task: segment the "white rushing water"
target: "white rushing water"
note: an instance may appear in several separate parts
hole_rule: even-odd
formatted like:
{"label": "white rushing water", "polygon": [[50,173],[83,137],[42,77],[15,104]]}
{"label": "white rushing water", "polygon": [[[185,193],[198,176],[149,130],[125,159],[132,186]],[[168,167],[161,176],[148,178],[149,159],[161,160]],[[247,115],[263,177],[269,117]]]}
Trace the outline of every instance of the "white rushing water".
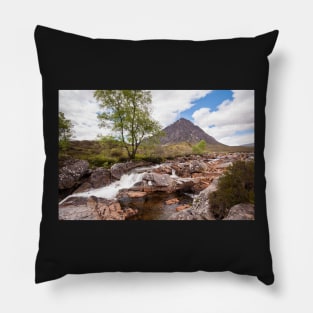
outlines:
{"label": "white rushing water", "polygon": [[176,176],[176,172],[173,168],[172,171],[171,177],[174,178],[178,178],[177,174]]}
{"label": "white rushing water", "polygon": [[60,202],[59,205],[66,201],[68,199],[74,197],[85,197],[94,196],[108,199],[110,200],[115,198],[119,191],[119,190],[132,187],[136,183],[141,181],[144,174],[145,173],[141,173],[131,172],[133,173],[125,174],[123,175],[120,180],[113,183],[107,186],[96,189],[93,189],[89,191],[78,193],[73,194],[67,197]]}

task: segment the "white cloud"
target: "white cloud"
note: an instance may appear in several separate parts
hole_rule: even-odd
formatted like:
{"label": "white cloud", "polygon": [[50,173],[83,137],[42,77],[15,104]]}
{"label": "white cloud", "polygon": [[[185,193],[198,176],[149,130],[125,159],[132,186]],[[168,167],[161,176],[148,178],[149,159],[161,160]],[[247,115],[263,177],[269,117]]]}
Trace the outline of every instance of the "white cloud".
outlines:
{"label": "white cloud", "polygon": [[230,137],[224,137],[222,142],[227,145],[234,146],[244,145],[247,144],[254,143],[254,133],[247,133],[247,134],[228,136]]}
{"label": "white cloud", "polygon": [[[239,145],[254,142],[254,90],[233,90],[233,100],[226,100],[219,105],[216,111],[212,111],[208,108],[202,108],[194,112],[192,116],[196,125],[200,127],[216,139],[221,142],[228,145]],[[243,132],[245,131],[249,131],[251,132],[238,135],[236,132]]]}
{"label": "white cloud", "polygon": [[172,123],[178,118],[180,113],[190,108],[194,105],[192,102],[205,96],[213,90],[152,90],[152,102],[153,112],[152,114],[155,119],[160,122],[163,127],[164,127]]}
{"label": "white cloud", "polygon": [[97,134],[104,132],[98,127],[97,111],[99,111],[99,106],[93,96],[93,90],[59,90],[59,111],[63,112],[66,118],[71,120],[74,125],[74,133],[75,139],[80,140],[96,139]]}
{"label": "white cloud", "polygon": [[[222,143],[229,145],[239,145],[254,142],[254,90],[236,90],[232,92],[234,99],[225,101],[219,105],[216,111],[212,111],[206,107],[196,110],[192,115],[196,125],[200,126],[202,129]],[[59,110],[64,112],[65,116],[73,122],[74,126],[75,139],[80,140],[91,140],[96,138],[98,134],[107,134],[111,131],[98,127],[97,111],[99,113],[99,105],[93,96],[93,90],[59,90]],[[178,118],[180,113],[192,107],[194,101],[206,96],[212,90],[152,90],[152,98],[153,116],[164,127],[172,123]],[[249,133],[238,134],[237,132],[243,132],[250,131]]]}
{"label": "white cloud", "polygon": [[[63,112],[67,118],[73,122],[74,126],[75,139],[80,140],[91,140],[96,138],[99,133],[108,134],[110,130],[100,129],[98,125],[97,113],[99,110],[99,105],[93,96],[93,90],[59,90],[59,110]],[[175,121],[181,112],[190,108],[193,106],[192,101],[199,99],[211,92],[210,90],[203,91],[199,90],[152,90],[152,99],[153,117],[160,122],[163,127],[168,125]]]}

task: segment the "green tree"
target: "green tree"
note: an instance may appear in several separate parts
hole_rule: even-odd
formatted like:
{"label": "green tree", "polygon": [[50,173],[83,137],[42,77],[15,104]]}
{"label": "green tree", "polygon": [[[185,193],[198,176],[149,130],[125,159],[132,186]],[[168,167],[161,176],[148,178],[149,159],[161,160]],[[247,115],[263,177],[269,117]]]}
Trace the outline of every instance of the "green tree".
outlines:
{"label": "green tree", "polygon": [[59,117],[59,148],[62,150],[66,149],[68,146],[69,140],[72,138],[73,134],[73,126],[72,122],[68,119],[66,119],[64,114],[63,112],[59,112],[58,119]]}
{"label": "green tree", "polygon": [[152,99],[151,92],[143,90],[97,90],[94,92],[94,96],[98,101],[102,110],[102,111],[98,116],[100,127],[108,127],[118,134],[119,139],[127,151],[129,159],[135,159],[138,148],[146,137],[157,135],[160,132],[161,128],[160,124],[151,118],[151,106],[150,106]]}
{"label": "green tree", "polygon": [[206,149],[206,142],[203,140],[200,141],[196,144],[192,146],[192,149],[193,153],[200,154],[204,153],[204,152]]}

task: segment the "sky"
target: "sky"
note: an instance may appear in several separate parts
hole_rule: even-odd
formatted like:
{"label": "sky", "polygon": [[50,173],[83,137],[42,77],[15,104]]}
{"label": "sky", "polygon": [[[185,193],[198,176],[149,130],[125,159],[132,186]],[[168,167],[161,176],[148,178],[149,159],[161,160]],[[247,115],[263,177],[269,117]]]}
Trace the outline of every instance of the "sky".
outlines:
{"label": "sky", "polygon": [[[202,129],[221,143],[232,146],[254,143],[254,90],[151,90],[152,98],[152,116],[164,127],[168,126],[180,118],[186,118]],[[59,90],[59,111],[63,112],[66,118],[71,120],[74,125],[74,140],[94,140],[98,135],[105,135],[109,134],[109,130],[99,128],[98,123],[97,114],[101,111],[97,102],[93,96],[93,90]]]}

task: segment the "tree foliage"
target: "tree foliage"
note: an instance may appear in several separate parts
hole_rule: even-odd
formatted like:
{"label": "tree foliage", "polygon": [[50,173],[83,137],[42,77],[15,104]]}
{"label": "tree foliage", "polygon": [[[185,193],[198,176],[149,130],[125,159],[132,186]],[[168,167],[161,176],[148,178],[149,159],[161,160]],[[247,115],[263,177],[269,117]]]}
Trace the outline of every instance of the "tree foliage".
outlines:
{"label": "tree foliage", "polygon": [[152,119],[150,106],[152,99],[150,91],[138,90],[96,90],[94,93],[94,97],[99,101],[100,107],[102,110],[98,117],[100,127],[110,128],[114,132],[117,134],[119,139],[122,143],[127,152],[130,159],[134,159],[136,155],[138,148],[146,137],[155,135],[160,132],[161,128],[158,122]]}
{"label": "tree foliage", "polygon": [[246,161],[236,161],[219,180],[217,190],[209,195],[210,207],[215,217],[221,219],[227,216],[230,208],[235,205],[241,203],[254,203],[254,161],[244,162]]}
{"label": "tree foliage", "polygon": [[73,135],[73,126],[72,122],[68,119],[66,119],[64,114],[63,112],[59,112],[58,118],[59,120],[59,135],[58,139],[59,143],[59,148],[62,150],[66,149],[68,146],[69,141]]}
{"label": "tree foliage", "polygon": [[207,145],[205,141],[203,140],[200,141],[196,144],[192,146],[192,149],[193,153],[197,154],[201,154],[205,152],[206,148],[206,144]]}

